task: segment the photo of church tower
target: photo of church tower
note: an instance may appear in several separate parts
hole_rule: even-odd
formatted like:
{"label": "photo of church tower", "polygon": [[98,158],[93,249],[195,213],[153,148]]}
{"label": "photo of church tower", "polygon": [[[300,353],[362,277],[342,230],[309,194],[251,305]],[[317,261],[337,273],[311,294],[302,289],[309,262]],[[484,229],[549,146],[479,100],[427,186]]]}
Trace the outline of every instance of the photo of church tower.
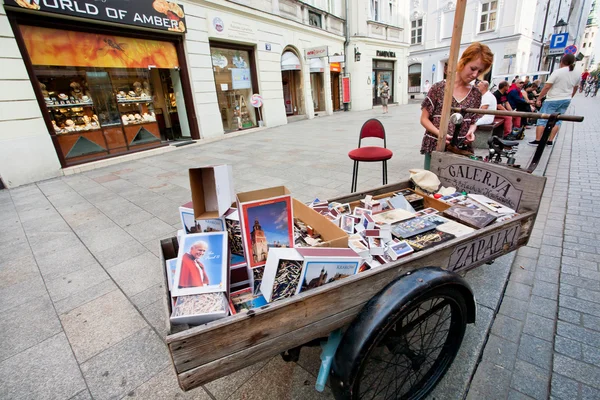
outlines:
{"label": "photo of church tower", "polygon": [[251,232],[251,243],[253,258],[255,263],[262,262],[266,261],[268,253],[268,245],[266,237],[264,232],[257,217],[254,222],[253,230]]}

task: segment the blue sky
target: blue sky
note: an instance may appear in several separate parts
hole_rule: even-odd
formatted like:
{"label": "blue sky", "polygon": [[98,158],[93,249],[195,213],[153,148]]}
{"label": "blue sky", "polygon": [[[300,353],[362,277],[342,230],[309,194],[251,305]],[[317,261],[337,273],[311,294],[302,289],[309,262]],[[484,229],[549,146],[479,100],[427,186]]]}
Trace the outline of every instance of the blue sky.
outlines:
{"label": "blue sky", "polygon": [[248,223],[249,231],[252,232],[255,219],[258,218],[260,224],[265,233],[268,243],[271,244],[275,241],[281,242],[289,246],[287,209],[287,205],[284,201],[248,208]]}

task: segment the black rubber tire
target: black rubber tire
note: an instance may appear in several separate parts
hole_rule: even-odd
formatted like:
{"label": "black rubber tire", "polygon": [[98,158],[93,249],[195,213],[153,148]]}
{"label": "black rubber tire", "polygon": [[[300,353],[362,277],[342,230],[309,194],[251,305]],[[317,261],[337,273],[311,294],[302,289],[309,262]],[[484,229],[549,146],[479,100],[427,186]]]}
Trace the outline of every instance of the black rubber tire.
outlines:
{"label": "black rubber tire", "polygon": [[[362,357],[344,360],[349,363],[359,363],[350,369],[358,371],[358,378],[354,380],[354,384],[345,397],[355,400],[362,399],[421,399],[431,392],[444,375],[452,363],[461,345],[465,333],[467,322],[467,308],[463,293],[452,287],[434,287],[396,312],[389,315],[382,324],[372,331],[370,336],[359,353]],[[424,335],[422,328],[425,322],[438,315],[438,311],[422,319],[420,323],[410,326],[420,319],[417,315],[413,321],[408,321],[409,317],[421,312],[420,308],[433,305],[435,309],[437,300],[441,300],[437,306],[443,305],[440,311],[450,310],[448,326],[448,331],[441,346],[442,340],[436,342],[434,348],[440,348],[439,353],[433,353],[426,356],[422,354],[416,354],[420,348],[413,347],[415,335],[421,333],[421,346],[424,341],[423,337],[427,335],[427,328]],[[420,373],[413,382],[410,376],[403,377],[400,387],[391,388],[391,378],[387,381],[381,391],[377,390],[388,373],[389,365],[394,365],[394,371],[391,377],[395,377],[394,386],[398,381],[398,376],[396,368],[402,363],[411,364],[411,369],[406,368],[408,373],[414,372],[415,358],[419,358],[422,363],[416,372]],[[381,352],[386,350],[392,355],[394,363],[382,360],[388,367],[378,370],[383,373],[381,378],[372,377],[375,359]],[[406,319],[409,329],[405,332],[391,334],[397,323],[401,323]],[[401,347],[395,355],[391,350],[390,343],[396,339],[395,348]],[[377,387],[371,392],[370,380],[378,380]],[[422,361],[423,356],[427,359],[432,355],[436,358],[429,362]],[[405,340],[409,350],[404,346],[396,343]],[[413,352],[411,359],[403,351]],[[338,351],[343,351],[343,341]],[[432,337],[429,341],[438,340]],[[383,340],[388,343],[382,346]],[[388,394],[390,387],[393,392]],[[405,384],[409,384],[404,391]]]}

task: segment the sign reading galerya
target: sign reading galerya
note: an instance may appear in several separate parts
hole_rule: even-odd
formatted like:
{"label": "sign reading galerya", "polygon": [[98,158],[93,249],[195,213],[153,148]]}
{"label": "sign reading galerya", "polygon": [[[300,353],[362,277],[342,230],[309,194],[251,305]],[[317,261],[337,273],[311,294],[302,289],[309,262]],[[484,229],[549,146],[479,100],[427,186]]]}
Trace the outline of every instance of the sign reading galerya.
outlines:
{"label": "sign reading galerya", "polygon": [[187,30],[184,22],[185,16],[183,7],[172,1],[160,0],[4,0],[5,5],[18,7],[42,13],[58,14],[136,26],[182,33]]}
{"label": "sign reading galerya", "polygon": [[475,239],[469,242],[458,245],[450,256],[448,270],[456,272],[461,270],[468,269],[472,266],[475,266],[495,258],[514,249],[517,245],[520,234],[520,223],[515,223],[501,230]]}
{"label": "sign reading galerya", "polygon": [[468,193],[476,193],[486,196],[507,206],[515,210],[518,210],[523,191],[516,188],[509,179],[493,171],[478,166],[456,163],[445,168],[441,168],[438,175],[444,186],[451,187],[456,187],[458,191],[465,191]]}

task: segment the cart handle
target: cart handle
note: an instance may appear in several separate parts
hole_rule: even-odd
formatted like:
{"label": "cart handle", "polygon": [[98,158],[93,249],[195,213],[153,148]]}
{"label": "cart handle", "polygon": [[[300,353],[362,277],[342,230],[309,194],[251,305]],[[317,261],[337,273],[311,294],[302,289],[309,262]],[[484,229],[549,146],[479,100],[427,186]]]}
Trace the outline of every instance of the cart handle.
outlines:
{"label": "cart handle", "polygon": [[[551,114],[545,114],[529,112],[506,111],[502,110],[493,110],[483,109],[469,108],[465,108],[451,107],[452,112],[469,113],[491,115],[506,116],[521,117],[533,119],[549,119]],[[582,116],[567,115],[561,114],[557,116],[557,120],[560,120],[576,122],[582,122],[585,118]]]}

